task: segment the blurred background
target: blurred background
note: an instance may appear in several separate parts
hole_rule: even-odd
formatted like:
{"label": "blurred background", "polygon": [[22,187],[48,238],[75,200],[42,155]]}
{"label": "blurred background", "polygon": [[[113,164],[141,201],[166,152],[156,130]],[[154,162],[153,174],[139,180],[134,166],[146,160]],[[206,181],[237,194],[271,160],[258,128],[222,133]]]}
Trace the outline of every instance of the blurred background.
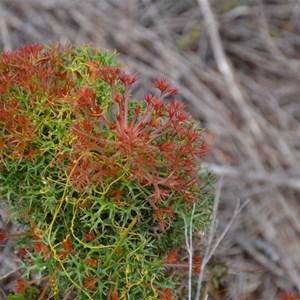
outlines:
{"label": "blurred background", "polygon": [[[218,176],[216,191],[221,188],[215,241],[226,229],[227,233],[215,252],[210,265],[209,275],[206,279],[209,284],[210,294],[209,299],[281,299],[284,292],[300,293],[300,81],[300,0],[294,0],[139,0],[0,0],[0,50],[12,50],[23,44],[33,42],[71,44],[90,43],[104,50],[119,52],[119,61],[131,72],[139,74],[140,79],[133,91],[134,97],[141,97],[150,90],[154,79],[164,77],[180,89],[182,98],[192,115],[205,127],[209,153],[203,164]],[[11,271],[13,263],[1,264],[0,279]],[[10,248],[2,246],[0,261],[5,260]]]}

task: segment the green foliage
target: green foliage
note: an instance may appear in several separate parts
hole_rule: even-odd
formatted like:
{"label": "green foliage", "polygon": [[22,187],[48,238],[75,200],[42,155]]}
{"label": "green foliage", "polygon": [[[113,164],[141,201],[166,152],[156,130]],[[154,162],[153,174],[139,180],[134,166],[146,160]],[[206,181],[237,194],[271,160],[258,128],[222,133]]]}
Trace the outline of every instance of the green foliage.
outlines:
{"label": "green foliage", "polygon": [[11,205],[11,214],[24,228],[24,235],[17,237],[23,263],[25,284],[19,286],[26,291],[34,282],[26,281],[27,276],[34,273],[46,283],[44,291],[57,300],[66,291],[74,291],[83,299],[169,299],[171,290],[175,296],[176,279],[166,275],[167,255],[181,246],[184,226],[182,215],[188,215],[192,204],[196,202],[196,217],[194,232],[204,229],[209,221],[212,198],[205,189],[212,182],[209,176],[198,178],[199,170],[205,151],[205,143],[202,137],[203,130],[187,114],[182,103],[175,100],[166,101],[179,91],[164,80],[158,80],[154,83],[159,95],[150,94],[138,101],[130,98],[130,89],[138,77],[122,72],[116,61],[116,56],[87,46],[62,48],[58,46],[29,45],[12,52],[3,52],[0,59],[1,84],[0,125],[0,196]]}

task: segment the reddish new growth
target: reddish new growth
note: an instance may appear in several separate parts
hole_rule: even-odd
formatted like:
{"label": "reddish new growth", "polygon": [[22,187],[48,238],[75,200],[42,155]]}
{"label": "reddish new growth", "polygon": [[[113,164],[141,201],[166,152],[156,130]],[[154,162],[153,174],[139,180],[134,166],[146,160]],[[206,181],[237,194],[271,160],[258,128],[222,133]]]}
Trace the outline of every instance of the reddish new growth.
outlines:
{"label": "reddish new growth", "polygon": [[193,271],[198,275],[200,274],[201,270],[202,260],[201,256],[195,256],[193,260]]}
{"label": "reddish new growth", "polygon": [[18,251],[18,255],[22,258],[23,258],[28,254],[28,250],[25,248],[20,248]]}
{"label": "reddish new growth", "polygon": [[3,229],[1,227],[0,230],[0,241],[3,241],[6,237],[6,235]]}
{"label": "reddish new growth", "polygon": [[16,282],[15,288],[15,292],[18,294],[22,293],[25,289],[26,287],[26,283],[23,279],[19,278],[21,279],[17,279]]}
{"label": "reddish new growth", "polygon": [[86,259],[85,261],[87,265],[92,266],[90,267],[95,267],[97,265],[97,261],[94,259]]}
{"label": "reddish new growth", "polygon": [[166,256],[163,260],[165,262],[169,263],[173,263],[177,261],[178,259],[178,251],[176,250],[174,251],[173,251]]}
{"label": "reddish new growth", "polygon": [[168,288],[164,290],[157,290],[157,292],[159,295],[161,300],[171,300],[173,299],[172,294],[172,290]]}
{"label": "reddish new growth", "polygon": [[286,293],[281,296],[281,300],[300,300],[300,294],[288,293]]}
{"label": "reddish new growth", "polygon": [[62,243],[61,241],[61,246],[64,250],[59,253],[65,258],[70,253],[73,251],[72,244],[72,242],[69,235]]}
{"label": "reddish new growth", "polygon": [[96,238],[95,233],[96,232],[92,231],[86,234],[84,239],[86,240],[84,241],[94,241]]}
{"label": "reddish new growth", "polygon": [[116,291],[113,291],[109,296],[111,297],[107,299],[115,300],[118,300],[119,299],[118,294]]}
{"label": "reddish new growth", "polygon": [[50,258],[51,254],[50,250],[48,249],[47,245],[39,241],[38,240],[35,244],[34,249],[36,252],[41,253],[42,253],[42,254],[46,260]]}
{"label": "reddish new growth", "polygon": [[[67,49],[61,50],[58,45],[46,50],[43,45],[35,44],[37,45],[27,45],[11,52],[2,52],[0,60],[0,78],[1,76],[0,90],[2,93],[2,98],[0,102],[0,128],[3,128],[0,139],[0,162],[4,159],[4,155],[8,155],[11,158],[21,158],[25,157],[31,159],[39,151],[36,145],[36,131],[37,127],[36,120],[32,119],[28,113],[41,105],[38,102],[41,95],[47,95],[48,102],[45,103],[44,110],[53,105],[62,105],[62,99],[68,90],[72,88],[71,80],[68,79],[66,71],[59,64],[63,55],[67,55],[71,49]],[[28,103],[20,100],[24,95],[31,99]]]}
{"label": "reddish new growth", "polygon": [[[146,198],[152,207],[161,229],[164,229],[174,216],[170,200],[175,201],[181,198],[186,204],[199,199],[200,187],[198,176],[199,161],[206,152],[205,144],[201,136],[201,132],[190,119],[190,115],[184,110],[184,105],[176,100],[165,100],[179,91],[164,80],[155,81],[155,86],[159,91],[159,95],[148,94],[144,98],[144,105],[140,102],[129,99],[129,90],[132,85],[137,80],[137,76],[126,73],[120,75],[120,69],[108,66],[102,67],[94,63],[89,65],[93,69],[92,74],[98,74],[102,80],[108,84],[111,90],[113,102],[113,107],[100,110],[94,90],[84,88],[79,91],[77,101],[72,103],[77,121],[73,125],[73,132],[77,139],[73,145],[74,151],[72,160],[77,164],[68,169],[72,174],[73,186],[80,191],[93,188],[97,191],[101,186],[104,191],[108,184],[125,173],[130,181],[151,192]],[[122,196],[122,195],[118,195],[118,202]],[[113,189],[119,189],[116,184]]]}
{"label": "reddish new growth", "polygon": [[86,279],[84,285],[85,288],[89,290],[95,291],[96,289],[95,282],[95,278],[93,277],[89,277],[91,278]]}

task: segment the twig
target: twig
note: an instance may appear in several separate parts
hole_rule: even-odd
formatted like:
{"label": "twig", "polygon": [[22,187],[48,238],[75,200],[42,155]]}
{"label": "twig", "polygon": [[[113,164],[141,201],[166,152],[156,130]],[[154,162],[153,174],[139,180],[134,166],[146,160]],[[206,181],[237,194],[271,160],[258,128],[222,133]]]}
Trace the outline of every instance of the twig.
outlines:
{"label": "twig", "polygon": [[230,91],[233,99],[238,106],[245,120],[249,125],[249,127],[255,136],[260,136],[261,134],[260,129],[258,125],[255,121],[252,114],[251,109],[247,103],[244,96],[234,75],[232,67],[230,63],[225,54],[221,40],[218,30],[217,22],[214,16],[210,6],[208,0],[198,0],[204,19],[209,36],[212,49],[219,70],[224,77]]}
{"label": "twig", "polygon": [[219,165],[211,163],[202,163],[203,170],[208,169],[217,175],[224,176],[228,177],[235,180],[241,180],[245,182],[254,183],[265,183],[270,185],[270,189],[276,187],[284,187],[293,189],[300,190],[300,174],[297,169],[293,174],[292,170],[288,170],[278,172],[275,171],[271,173],[264,173],[255,171],[251,171],[247,170],[244,171],[240,169],[226,165]]}
{"label": "twig", "polygon": [[211,252],[210,251],[216,227],[217,213],[219,205],[221,189],[223,181],[223,177],[221,177],[219,184],[219,186],[215,199],[212,216],[212,223],[210,227],[208,235],[208,239],[206,251],[204,257],[203,257],[200,271],[197,284],[197,290],[195,300],[200,299],[201,287],[203,279],[204,273],[205,268],[208,261],[208,258]]}
{"label": "twig", "polygon": [[0,281],[1,281],[7,278],[11,275],[15,273],[21,269],[22,268],[16,268],[18,269],[14,269],[9,272],[5,274],[0,277]]}
{"label": "twig", "polygon": [[[234,212],[231,218],[222,232],[215,243],[214,244],[211,249],[207,256],[206,263],[210,260],[213,255],[223,239],[228,232],[232,225],[234,221],[244,206],[244,204],[242,208],[240,206],[240,199],[238,199]],[[244,202],[247,203],[247,202],[248,201]]]}
{"label": "twig", "polygon": [[192,298],[192,278],[193,258],[193,221],[195,210],[195,203],[193,203],[193,206],[190,218],[190,224],[188,225],[186,217],[183,215],[184,222],[185,226],[185,236],[186,248],[189,255],[189,265],[188,284],[188,300],[191,300]]}
{"label": "twig", "polygon": [[[214,244],[212,246],[212,241],[215,235],[216,225],[215,227],[216,222],[218,207],[220,197],[221,189],[221,185],[217,193],[213,211],[213,223],[210,228],[209,237],[208,247],[207,248],[204,256],[202,260],[201,268],[198,279],[197,288],[196,298],[194,299],[200,299],[201,291],[201,287],[204,275],[206,265],[210,260],[221,243],[225,236],[228,232],[236,218],[244,207],[249,203],[250,199],[246,200],[243,204],[244,205],[240,205],[240,199],[238,199],[234,212],[231,218],[219,236]],[[223,177],[221,182],[222,184],[223,179]]]}

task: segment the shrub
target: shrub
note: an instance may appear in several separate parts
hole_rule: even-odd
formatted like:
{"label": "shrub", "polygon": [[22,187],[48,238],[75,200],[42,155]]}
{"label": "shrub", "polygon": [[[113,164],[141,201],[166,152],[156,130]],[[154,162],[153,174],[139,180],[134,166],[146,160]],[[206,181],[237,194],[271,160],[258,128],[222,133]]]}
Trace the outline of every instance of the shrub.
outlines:
{"label": "shrub", "polygon": [[[168,265],[168,255],[181,247],[184,229],[183,216],[189,215],[192,203],[196,203],[196,216],[193,231],[204,230],[209,219],[212,198],[205,190],[210,181],[210,176],[199,177],[199,168],[206,149],[202,129],[192,120],[181,102],[171,99],[179,91],[165,80],[157,80],[154,85],[158,92],[138,100],[131,98],[130,89],[138,77],[124,72],[116,60],[116,56],[87,46],[62,48],[58,45],[46,46],[37,44],[25,46],[11,52],[3,52],[0,59],[1,90],[0,113],[0,194],[4,203],[9,204],[11,217],[15,217],[24,231],[16,235],[24,273],[17,286],[20,293],[34,283],[43,287],[42,295],[54,296],[56,300],[67,292],[73,292],[82,299],[169,299],[176,296],[176,278],[165,272]],[[9,237],[2,228],[1,239]],[[35,280],[28,280],[30,274],[35,274]]]}

